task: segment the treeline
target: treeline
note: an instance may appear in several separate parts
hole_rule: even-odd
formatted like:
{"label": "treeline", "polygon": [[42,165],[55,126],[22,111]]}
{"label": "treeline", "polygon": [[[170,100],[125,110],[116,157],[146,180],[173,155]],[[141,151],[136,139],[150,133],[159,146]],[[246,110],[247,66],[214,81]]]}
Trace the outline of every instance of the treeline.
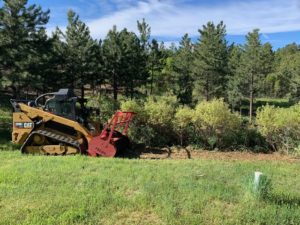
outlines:
{"label": "treeline", "polygon": [[68,24],[64,32],[58,28],[49,36],[46,31],[46,26],[49,20],[50,11],[44,11],[40,6],[27,4],[27,0],[4,0],[4,4],[0,11],[0,88],[11,91],[16,98],[32,91],[42,93],[64,87],[80,89],[82,97],[84,97],[85,86],[89,86],[94,92],[103,92],[117,100],[119,95],[131,98],[142,98],[148,96],[161,96],[167,93],[175,95],[181,104],[195,106],[199,100],[210,100],[216,98],[223,98],[233,108],[239,108],[244,98],[249,100],[250,120],[252,119],[253,103],[254,99],[259,97],[276,98],[287,98],[296,102],[300,95],[300,55],[299,46],[293,43],[274,51],[270,43],[263,44],[260,39],[259,30],[254,30],[247,34],[245,45],[229,44],[226,39],[226,26],[221,21],[218,25],[210,22],[200,28],[198,39],[194,44],[188,34],[184,35],[178,46],[167,47],[162,43],[151,37],[151,29],[144,19],[137,22],[138,34],[125,29],[119,30],[114,26],[103,40],[96,40],[92,38],[88,27],[73,10],[68,12]]}

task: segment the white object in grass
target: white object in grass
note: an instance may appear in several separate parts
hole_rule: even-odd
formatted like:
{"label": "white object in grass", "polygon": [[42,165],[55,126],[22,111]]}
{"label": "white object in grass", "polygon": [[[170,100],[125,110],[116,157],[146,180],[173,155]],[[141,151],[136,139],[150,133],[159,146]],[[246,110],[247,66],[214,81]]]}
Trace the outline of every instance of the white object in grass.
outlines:
{"label": "white object in grass", "polygon": [[256,192],[259,188],[261,178],[263,174],[262,172],[257,171],[256,173],[255,171],[254,182],[254,188]]}

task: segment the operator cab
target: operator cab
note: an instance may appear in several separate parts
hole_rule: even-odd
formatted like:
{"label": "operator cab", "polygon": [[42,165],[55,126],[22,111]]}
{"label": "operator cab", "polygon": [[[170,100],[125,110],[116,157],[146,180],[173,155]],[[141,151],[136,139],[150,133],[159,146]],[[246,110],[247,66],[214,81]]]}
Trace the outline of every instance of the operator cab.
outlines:
{"label": "operator cab", "polygon": [[77,121],[83,124],[87,122],[88,114],[87,110],[84,105],[82,100],[77,98],[72,89],[60,89],[58,92],[48,93],[42,95],[37,98],[34,103],[35,107],[41,107],[43,110],[62,117],[72,120]]}
{"label": "operator cab", "polygon": [[[45,104],[43,108],[46,111],[48,111],[56,115],[64,117],[72,120],[76,120],[76,106],[77,98],[74,94],[72,90],[68,89],[61,89],[57,92],[53,93],[52,92],[53,96],[46,100]],[[43,97],[44,96],[40,96],[39,98]]]}

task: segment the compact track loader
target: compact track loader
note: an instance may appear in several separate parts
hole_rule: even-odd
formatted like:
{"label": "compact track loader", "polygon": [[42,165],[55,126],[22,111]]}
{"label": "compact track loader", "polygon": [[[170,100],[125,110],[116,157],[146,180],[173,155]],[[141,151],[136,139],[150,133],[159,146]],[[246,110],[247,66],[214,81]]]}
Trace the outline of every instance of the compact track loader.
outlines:
{"label": "compact track loader", "polygon": [[83,99],[78,99],[70,89],[61,89],[57,92],[44,94],[40,96],[34,101],[26,101],[10,100],[14,110],[13,115],[13,123],[12,142],[21,145],[21,153],[54,155],[85,154],[92,156],[97,156],[112,157],[125,154],[130,146],[130,141],[126,135],[129,125],[133,118],[134,112],[125,112],[117,111],[101,132],[98,125],[89,120],[89,111],[84,105]]}

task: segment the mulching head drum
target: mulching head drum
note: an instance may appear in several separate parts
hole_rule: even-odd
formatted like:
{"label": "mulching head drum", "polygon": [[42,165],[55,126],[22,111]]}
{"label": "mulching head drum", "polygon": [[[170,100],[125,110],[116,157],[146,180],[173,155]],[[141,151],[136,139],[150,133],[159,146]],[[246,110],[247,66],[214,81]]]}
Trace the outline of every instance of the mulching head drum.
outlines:
{"label": "mulching head drum", "polygon": [[112,119],[108,122],[100,135],[95,137],[89,142],[88,153],[90,156],[94,156],[113,157],[119,155],[123,153],[128,149],[130,144],[127,136],[126,135],[129,125],[133,118],[134,114],[133,112],[123,112],[117,111]]}

